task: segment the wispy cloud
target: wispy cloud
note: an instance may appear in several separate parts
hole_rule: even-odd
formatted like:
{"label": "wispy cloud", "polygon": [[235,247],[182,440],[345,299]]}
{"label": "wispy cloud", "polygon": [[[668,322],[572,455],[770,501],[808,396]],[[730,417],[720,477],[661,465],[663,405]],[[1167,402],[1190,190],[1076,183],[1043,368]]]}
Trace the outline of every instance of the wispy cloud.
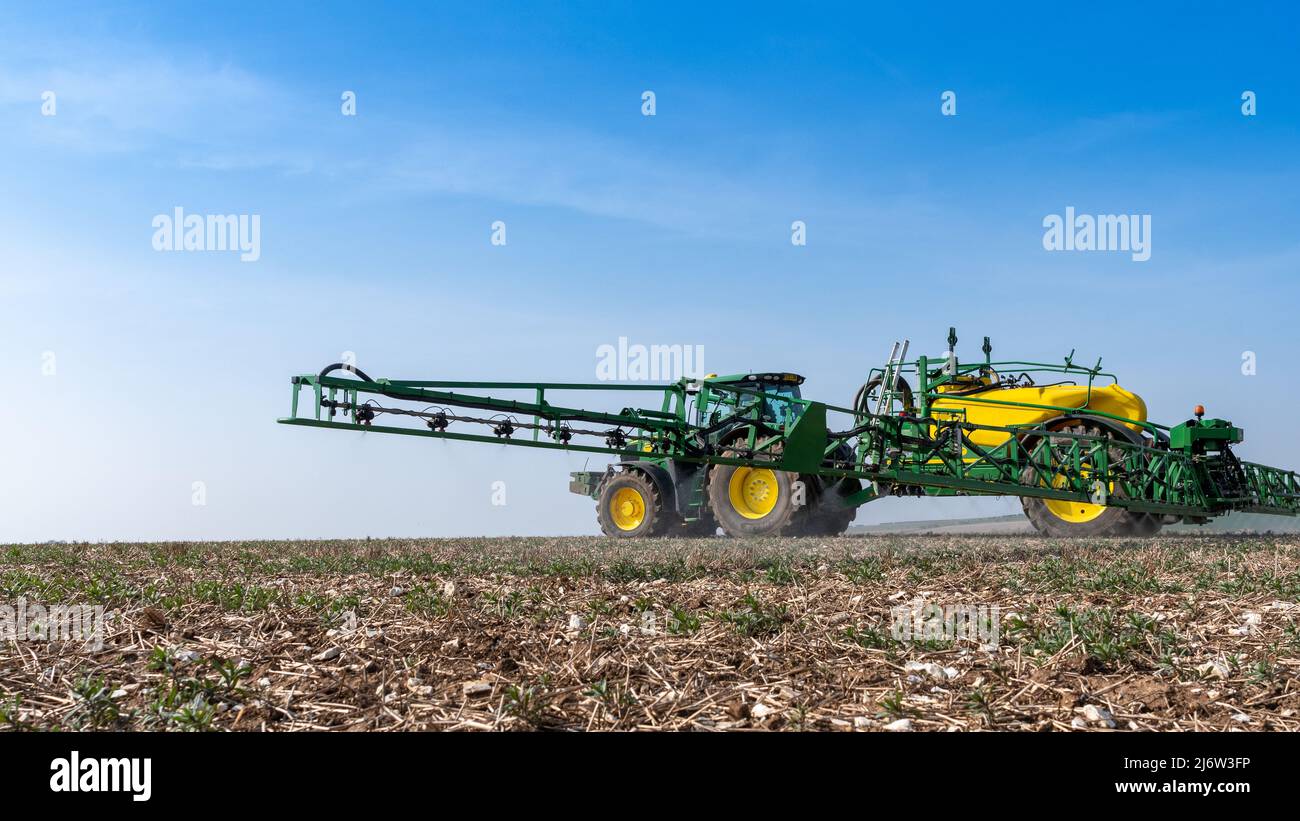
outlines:
{"label": "wispy cloud", "polygon": [[[55,66],[12,66],[0,61],[0,104],[16,127],[16,136],[32,144],[91,154],[106,153],[153,152],[161,164],[174,163],[219,168],[278,165],[301,169],[304,160],[269,148],[268,135],[293,123],[298,104],[287,90],[235,65],[156,58],[81,59]],[[41,116],[42,93],[53,91],[57,108],[56,116]]]}
{"label": "wispy cloud", "polygon": [[586,131],[559,129],[515,134],[426,131],[410,141],[383,166],[382,182],[396,189],[466,195],[525,205],[557,206],[600,217],[634,220],[689,231],[733,231],[739,223],[771,219],[772,206],[767,196],[744,182],[706,169],[685,167],[680,160],[648,153],[644,149]]}
{"label": "wispy cloud", "polygon": [[390,190],[467,196],[523,205],[554,206],[597,217],[641,222],[690,235],[735,238],[788,230],[793,219],[817,221],[820,232],[833,228],[842,236],[862,233],[932,209],[906,197],[866,197],[805,179],[789,167],[791,157],[785,150],[755,159],[743,172],[715,170],[703,156],[679,157],[669,148],[647,148],[644,144],[570,127],[534,128],[516,133],[465,129],[405,127],[402,133],[415,133],[398,149],[378,162],[376,184]]}
{"label": "wispy cloud", "polygon": [[1123,143],[1131,139],[1176,126],[1185,121],[1189,115],[1184,112],[1136,112],[1128,111],[1109,114],[1102,116],[1077,118],[1064,125],[1027,135],[1023,138],[1014,141],[1014,146],[1022,150],[1046,150],[1056,153],[1081,153],[1115,143]]}
{"label": "wispy cloud", "polygon": [[[234,64],[213,62],[202,55],[140,55],[119,42],[99,42],[42,53],[31,51],[0,57],[0,106],[19,127],[2,139],[87,154],[139,154],[159,167],[222,172],[272,170],[287,174],[344,174],[357,181],[358,193],[431,193],[568,209],[595,217],[635,221],[693,235],[736,237],[779,230],[795,219],[833,221],[842,227],[878,222],[900,212],[897,201],[874,206],[848,194],[838,197],[790,172],[788,147],[773,146],[766,162],[761,156],[741,173],[710,164],[708,154],[679,155],[669,146],[648,149],[645,143],[573,125],[530,121],[525,131],[496,111],[463,126],[431,125],[427,118],[392,119],[359,140],[348,136],[335,100],[321,100],[319,90],[290,87]],[[41,93],[49,89],[57,94],[58,116],[40,116]]]}

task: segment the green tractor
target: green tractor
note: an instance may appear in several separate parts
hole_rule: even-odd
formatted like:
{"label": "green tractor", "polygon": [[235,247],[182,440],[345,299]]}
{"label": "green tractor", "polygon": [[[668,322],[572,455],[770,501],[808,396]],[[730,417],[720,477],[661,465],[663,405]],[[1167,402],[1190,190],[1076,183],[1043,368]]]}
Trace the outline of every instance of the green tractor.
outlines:
{"label": "green tractor", "polygon": [[[863,489],[859,478],[824,478],[816,472],[802,473],[774,469],[761,462],[744,464],[707,464],[683,461],[654,453],[650,442],[630,442],[645,453],[610,465],[605,471],[584,471],[571,473],[570,491],[597,499],[597,516],[602,532],[611,537],[710,536],[720,527],[729,535],[777,535],[832,536],[844,533],[855,519],[857,508],[842,501]],[[681,380],[690,402],[687,412],[695,428],[693,445],[736,461],[760,456],[767,461],[779,460],[784,443],[766,433],[790,426],[804,409],[799,389],[805,378],[794,373],[749,373],[726,376],[710,375],[699,381]],[[851,466],[855,460],[853,449],[844,443],[824,463]],[[745,402],[751,391],[771,396],[757,403]],[[723,388],[732,385],[746,394]]]}

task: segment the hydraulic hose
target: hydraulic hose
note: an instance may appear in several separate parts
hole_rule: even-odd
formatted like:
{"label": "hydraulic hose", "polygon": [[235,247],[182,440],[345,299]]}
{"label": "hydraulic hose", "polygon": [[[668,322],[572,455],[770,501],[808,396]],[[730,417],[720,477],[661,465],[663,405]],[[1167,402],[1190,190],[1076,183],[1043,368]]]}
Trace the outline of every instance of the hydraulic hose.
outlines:
{"label": "hydraulic hose", "polygon": [[375,381],[354,365],[339,363],[335,363],[324,367],[317,378],[323,378],[333,371],[338,370],[345,370],[352,373],[357,376],[363,381],[372,383]]}

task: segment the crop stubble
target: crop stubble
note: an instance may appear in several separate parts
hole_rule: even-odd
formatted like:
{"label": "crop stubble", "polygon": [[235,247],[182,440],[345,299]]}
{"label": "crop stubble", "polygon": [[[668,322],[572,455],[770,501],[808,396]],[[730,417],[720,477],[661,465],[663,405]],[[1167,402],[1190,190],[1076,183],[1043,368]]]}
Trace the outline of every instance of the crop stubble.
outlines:
{"label": "crop stubble", "polygon": [[[568,729],[961,730],[1300,729],[1300,538],[1270,536],[1182,537],[1088,541],[996,536],[871,536],[830,539],[616,541],[586,537],[286,542],[13,545],[0,548],[0,603],[103,604],[111,613],[103,648],[93,652],[78,642],[0,642],[0,727],[7,729],[421,730]],[[898,641],[891,633],[891,607],[918,602],[999,607],[999,643]]]}

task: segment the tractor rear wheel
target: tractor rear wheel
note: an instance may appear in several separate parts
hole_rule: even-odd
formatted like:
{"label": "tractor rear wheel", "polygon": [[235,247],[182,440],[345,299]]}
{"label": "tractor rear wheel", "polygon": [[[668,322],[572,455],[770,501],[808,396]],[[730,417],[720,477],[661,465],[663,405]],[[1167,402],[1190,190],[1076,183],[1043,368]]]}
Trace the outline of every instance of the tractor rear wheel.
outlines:
{"label": "tractor rear wheel", "polygon": [[[1020,497],[1026,515],[1036,530],[1044,535],[1071,537],[1152,535],[1160,529],[1159,519],[1149,514],[1131,512],[1121,507],[1100,505],[1072,500],[1045,499],[1037,497]],[[1077,425],[1059,428],[1061,432],[1115,438],[1114,432],[1094,426]],[[1033,467],[1028,467],[1022,474],[1021,480],[1026,484],[1034,484],[1039,481]],[[1111,461],[1117,461],[1123,457],[1118,448],[1111,448]],[[1056,445],[1048,439],[1047,446],[1053,448],[1054,463]],[[1064,477],[1058,477],[1057,485],[1064,485]],[[1109,492],[1113,493],[1117,490],[1110,487]]]}
{"label": "tractor rear wheel", "polygon": [[[789,526],[800,508],[794,504],[794,482],[799,478],[797,474],[770,468],[760,465],[712,465],[708,481],[710,508],[718,523],[729,536],[760,536],[780,534]],[[736,451],[728,450],[721,455],[732,458],[740,456]]]}
{"label": "tractor rear wheel", "polygon": [[603,484],[597,506],[598,521],[602,531],[606,536],[621,538],[652,537],[665,535],[680,520],[663,508],[661,496],[653,480],[640,471],[631,470],[615,474]]}

